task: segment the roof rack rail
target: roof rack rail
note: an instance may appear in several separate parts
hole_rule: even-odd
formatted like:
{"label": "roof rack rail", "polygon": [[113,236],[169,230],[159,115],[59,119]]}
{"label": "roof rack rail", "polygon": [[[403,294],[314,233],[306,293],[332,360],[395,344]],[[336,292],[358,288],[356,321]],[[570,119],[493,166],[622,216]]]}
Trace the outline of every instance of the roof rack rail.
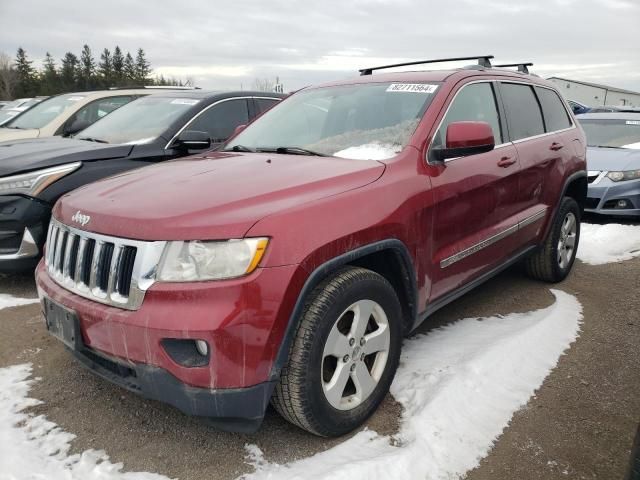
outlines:
{"label": "roof rack rail", "polygon": [[371,75],[374,70],[378,70],[406,66],[435,63],[446,62],[470,60],[477,60],[479,66],[486,68],[491,68],[491,61],[489,61],[495,57],[492,55],[484,55],[480,56],[459,57],[451,58],[435,59],[402,63],[359,69],[360,75]]}
{"label": "roof rack rail", "polygon": [[525,63],[521,63],[503,64],[498,65],[494,65],[494,67],[517,67],[518,71],[519,72],[523,73],[528,74],[530,73],[528,67],[533,66],[533,63],[529,62]]}
{"label": "roof rack rail", "polygon": [[144,86],[136,85],[134,86],[108,87],[108,90],[117,90],[140,89],[147,89],[168,90],[200,90],[200,87],[178,86],[168,86],[146,85]]}

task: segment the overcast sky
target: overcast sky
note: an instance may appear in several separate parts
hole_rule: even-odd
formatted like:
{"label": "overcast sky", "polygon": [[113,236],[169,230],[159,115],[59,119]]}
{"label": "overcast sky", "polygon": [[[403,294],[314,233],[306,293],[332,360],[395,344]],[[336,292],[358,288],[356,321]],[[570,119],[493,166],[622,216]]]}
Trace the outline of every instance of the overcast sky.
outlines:
{"label": "overcast sky", "polygon": [[209,1],[205,0],[175,1],[0,0],[0,50],[13,56],[20,45],[39,66],[47,50],[58,60],[67,50],[79,54],[83,44],[88,43],[97,58],[103,48],[117,45],[133,54],[138,47],[144,48],[155,72],[182,78],[191,77],[203,88],[251,88],[255,79],[279,76],[287,91],[315,83],[352,76],[358,68],[406,60],[482,54],[493,54],[499,62],[532,61],[536,73],[546,77],[553,75],[594,82],[640,91],[640,0],[331,0],[307,1],[261,0]]}

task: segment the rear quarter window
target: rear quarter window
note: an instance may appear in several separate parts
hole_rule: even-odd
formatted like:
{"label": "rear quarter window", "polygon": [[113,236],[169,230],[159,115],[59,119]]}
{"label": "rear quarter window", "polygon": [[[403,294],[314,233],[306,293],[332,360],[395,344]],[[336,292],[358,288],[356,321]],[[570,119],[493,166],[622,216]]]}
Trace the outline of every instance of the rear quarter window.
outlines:
{"label": "rear quarter window", "polygon": [[511,139],[513,141],[542,134],[545,132],[542,114],[540,107],[534,93],[532,86],[523,84],[507,83],[501,83],[501,92],[507,117]]}
{"label": "rear quarter window", "polygon": [[572,126],[572,123],[562,101],[556,92],[547,88],[535,87],[542,109],[544,115],[547,133],[568,128]]}

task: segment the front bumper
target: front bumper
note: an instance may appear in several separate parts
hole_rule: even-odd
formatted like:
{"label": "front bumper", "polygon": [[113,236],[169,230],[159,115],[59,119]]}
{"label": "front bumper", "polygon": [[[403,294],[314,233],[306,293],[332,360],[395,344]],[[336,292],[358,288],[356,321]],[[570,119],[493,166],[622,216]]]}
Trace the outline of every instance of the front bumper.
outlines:
{"label": "front bumper", "polygon": [[[302,270],[296,265],[258,269],[247,277],[234,280],[185,284],[154,284],[146,293],[144,302],[138,310],[131,311],[97,303],[70,292],[51,280],[42,261],[35,272],[40,299],[48,298],[76,314],[82,339],[80,346],[73,349],[75,356],[85,365],[104,378],[146,397],[170,404],[187,414],[206,417],[223,428],[238,430],[251,430],[259,426],[276,380],[272,370],[297,294],[303,278],[297,279]],[[195,365],[177,358],[166,346],[166,340],[205,340],[210,347],[208,363]]]}
{"label": "front bumper", "polygon": [[42,249],[45,242],[48,224],[51,214],[51,208],[49,204],[30,197],[4,195],[0,197],[0,272],[26,271],[35,267],[41,255]]}
{"label": "front bumper", "polygon": [[[614,182],[606,178],[602,178],[599,182],[589,184],[585,211],[598,214],[617,216],[640,216],[640,180],[634,180],[619,182]],[[621,208],[617,207],[618,201],[625,201],[627,207]]]}

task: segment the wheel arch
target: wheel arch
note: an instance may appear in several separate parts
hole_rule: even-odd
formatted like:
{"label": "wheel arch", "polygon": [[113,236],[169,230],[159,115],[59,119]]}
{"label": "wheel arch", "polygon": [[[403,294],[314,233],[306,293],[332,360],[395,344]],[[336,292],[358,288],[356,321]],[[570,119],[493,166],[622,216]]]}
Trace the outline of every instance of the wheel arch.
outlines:
{"label": "wheel arch", "polygon": [[403,311],[403,329],[405,333],[409,332],[415,323],[417,315],[417,285],[414,265],[407,246],[401,241],[397,239],[386,239],[356,248],[328,260],[315,268],[307,278],[297,298],[289,318],[288,323],[270,374],[270,380],[277,380],[282,369],[288,361],[290,348],[293,341],[300,321],[305,299],[319,283],[342,267],[351,265],[369,269],[383,276],[391,283],[399,297]]}

